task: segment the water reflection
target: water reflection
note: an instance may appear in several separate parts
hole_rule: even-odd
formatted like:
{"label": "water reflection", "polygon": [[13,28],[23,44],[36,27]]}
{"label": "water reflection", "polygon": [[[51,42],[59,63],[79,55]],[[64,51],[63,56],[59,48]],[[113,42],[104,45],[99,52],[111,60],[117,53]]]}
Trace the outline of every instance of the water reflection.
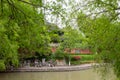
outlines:
{"label": "water reflection", "polygon": [[89,69],[89,70],[76,71],[68,72],[27,72],[13,73],[0,73],[0,80],[100,80],[100,79],[99,75],[95,72],[93,72],[93,69]]}

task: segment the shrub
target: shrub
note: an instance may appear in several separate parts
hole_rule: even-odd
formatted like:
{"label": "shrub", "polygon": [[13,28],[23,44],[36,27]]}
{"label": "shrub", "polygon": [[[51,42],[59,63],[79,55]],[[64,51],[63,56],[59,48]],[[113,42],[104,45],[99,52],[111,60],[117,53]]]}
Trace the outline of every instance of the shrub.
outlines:
{"label": "shrub", "polygon": [[55,58],[60,60],[65,58],[65,53],[61,52],[63,51],[58,50],[57,52],[56,50],[55,57]]}
{"label": "shrub", "polygon": [[0,71],[5,70],[5,65],[3,60],[0,60]]}
{"label": "shrub", "polygon": [[76,61],[80,60],[82,58],[79,56],[74,56],[74,58],[73,56],[71,60]]}
{"label": "shrub", "polygon": [[82,59],[80,60],[85,61],[89,61],[94,60],[94,55],[81,55]]}
{"label": "shrub", "polygon": [[73,58],[76,60],[80,60],[80,56],[74,56]]}
{"label": "shrub", "polygon": [[81,63],[81,61],[71,61],[71,65],[80,65]]}

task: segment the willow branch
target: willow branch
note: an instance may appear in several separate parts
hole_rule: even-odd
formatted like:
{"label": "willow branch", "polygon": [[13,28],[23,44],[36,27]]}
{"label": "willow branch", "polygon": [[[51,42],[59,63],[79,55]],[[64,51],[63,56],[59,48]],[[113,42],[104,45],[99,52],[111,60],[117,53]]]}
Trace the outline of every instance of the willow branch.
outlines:
{"label": "willow branch", "polygon": [[1,5],[1,12],[0,16],[2,16],[3,12],[3,0],[0,1]]}

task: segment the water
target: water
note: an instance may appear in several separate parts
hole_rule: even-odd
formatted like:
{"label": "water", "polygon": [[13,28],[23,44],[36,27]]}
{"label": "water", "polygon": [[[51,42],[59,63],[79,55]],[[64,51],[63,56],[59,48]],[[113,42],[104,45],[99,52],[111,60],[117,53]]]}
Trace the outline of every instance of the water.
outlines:
{"label": "water", "polygon": [[[93,69],[90,69],[86,70],[77,71],[65,72],[24,72],[10,73],[0,73],[0,80],[101,80],[100,76],[95,72],[94,73]],[[108,79],[106,80],[112,80],[112,78]]]}

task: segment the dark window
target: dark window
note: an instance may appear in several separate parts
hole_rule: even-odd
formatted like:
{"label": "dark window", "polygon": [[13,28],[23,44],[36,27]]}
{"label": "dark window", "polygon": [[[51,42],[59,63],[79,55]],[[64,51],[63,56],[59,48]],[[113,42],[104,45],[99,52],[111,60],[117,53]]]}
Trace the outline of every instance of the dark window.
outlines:
{"label": "dark window", "polygon": [[80,50],[75,50],[75,53],[80,53]]}

